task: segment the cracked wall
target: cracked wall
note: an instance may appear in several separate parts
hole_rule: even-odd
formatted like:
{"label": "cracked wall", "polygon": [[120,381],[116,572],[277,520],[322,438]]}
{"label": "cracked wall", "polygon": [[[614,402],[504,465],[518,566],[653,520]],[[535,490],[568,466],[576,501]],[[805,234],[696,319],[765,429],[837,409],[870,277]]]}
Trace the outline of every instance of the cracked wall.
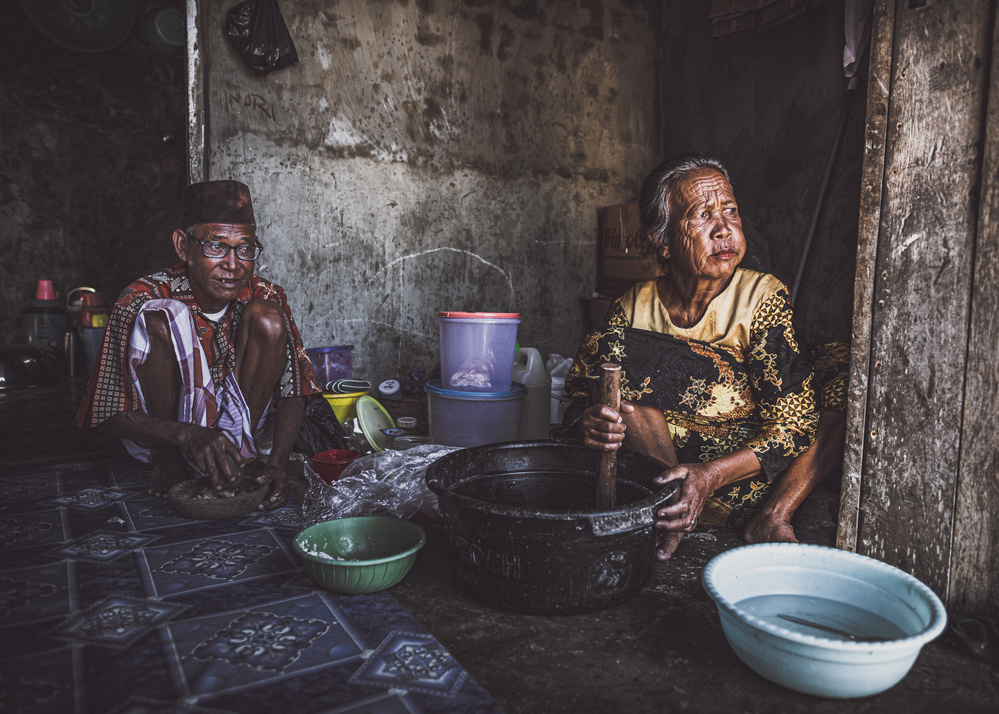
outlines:
{"label": "cracked wall", "polygon": [[225,4],[203,8],[208,175],[212,178],[234,177],[251,185],[264,249],[257,272],[286,286],[306,346],[354,344],[354,374],[375,381],[436,365],[439,349],[438,310],[521,312],[520,344],[572,355],[586,325],[582,300],[595,288],[597,207],[632,200],[644,175],[657,160],[656,83],[658,4],[620,0],[388,2],[301,0],[281,5],[301,62],[261,76],[248,69],[222,33]]}

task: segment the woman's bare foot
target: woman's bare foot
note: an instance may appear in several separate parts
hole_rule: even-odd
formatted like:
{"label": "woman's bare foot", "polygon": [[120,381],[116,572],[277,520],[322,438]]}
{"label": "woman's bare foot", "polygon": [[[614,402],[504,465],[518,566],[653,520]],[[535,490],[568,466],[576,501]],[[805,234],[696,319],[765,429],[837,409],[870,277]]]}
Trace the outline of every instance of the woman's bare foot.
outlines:
{"label": "woman's bare foot", "polygon": [[679,544],[685,533],[680,531],[669,531],[659,530],[656,554],[657,560],[664,561],[669,560]]}
{"label": "woman's bare foot", "polygon": [[154,448],[152,453],[153,463],[149,494],[156,497],[165,498],[170,489],[175,485],[189,478],[182,458],[176,449],[170,449],[162,450]]}
{"label": "woman's bare foot", "polygon": [[744,534],[744,540],[750,544],[757,543],[784,542],[799,543],[789,520],[766,510],[760,510],[751,519],[747,525]]}

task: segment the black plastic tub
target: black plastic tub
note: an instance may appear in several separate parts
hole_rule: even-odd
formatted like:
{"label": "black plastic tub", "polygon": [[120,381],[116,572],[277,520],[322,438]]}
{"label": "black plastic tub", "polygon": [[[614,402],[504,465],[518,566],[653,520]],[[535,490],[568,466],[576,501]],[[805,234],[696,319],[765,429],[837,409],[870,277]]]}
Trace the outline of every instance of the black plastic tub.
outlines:
{"label": "black plastic tub", "polygon": [[490,604],[522,612],[541,614],[574,614],[607,608],[631,598],[647,583],[653,567],[656,536],[654,521],[656,512],[679,487],[674,483],[662,489],[651,482],[666,467],[659,461],[622,449],[618,454],[617,508],[596,510],[597,454],[581,446],[541,441],[485,445],[451,452],[432,464],[427,471],[427,485],[438,496],[454,572],[459,583]]}

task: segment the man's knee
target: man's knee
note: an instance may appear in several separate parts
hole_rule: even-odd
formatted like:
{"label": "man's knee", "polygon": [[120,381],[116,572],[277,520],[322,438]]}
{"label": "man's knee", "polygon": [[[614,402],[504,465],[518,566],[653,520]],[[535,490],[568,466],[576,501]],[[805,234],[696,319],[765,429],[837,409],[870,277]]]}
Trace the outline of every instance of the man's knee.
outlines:
{"label": "man's knee", "polygon": [[150,310],[145,315],[145,328],[147,336],[151,346],[151,351],[169,350],[169,354],[173,354],[173,337],[170,322],[166,314],[160,311]]}
{"label": "man's knee", "polygon": [[287,335],[283,311],[279,304],[268,300],[252,300],[245,306],[241,319],[240,329],[247,331],[246,334],[249,339],[260,340],[270,344],[284,343]]}
{"label": "man's knee", "polygon": [[180,389],[180,366],[174,344],[173,328],[168,314],[159,310],[146,310],[142,314],[147,345],[147,353],[144,359],[135,366],[135,374],[142,391],[144,400],[143,411],[165,418],[175,418],[177,412],[176,397]]}

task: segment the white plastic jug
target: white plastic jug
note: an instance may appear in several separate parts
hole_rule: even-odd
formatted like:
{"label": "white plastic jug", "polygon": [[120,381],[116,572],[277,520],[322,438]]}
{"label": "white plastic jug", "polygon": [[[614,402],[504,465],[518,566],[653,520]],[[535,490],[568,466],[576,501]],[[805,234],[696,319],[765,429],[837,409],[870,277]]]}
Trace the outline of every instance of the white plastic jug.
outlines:
{"label": "white plastic jug", "polygon": [[521,347],[517,352],[513,369],[512,380],[527,386],[527,394],[522,405],[519,433],[519,440],[548,439],[550,424],[551,378],[545,367],[540,352],[534,347]]}

